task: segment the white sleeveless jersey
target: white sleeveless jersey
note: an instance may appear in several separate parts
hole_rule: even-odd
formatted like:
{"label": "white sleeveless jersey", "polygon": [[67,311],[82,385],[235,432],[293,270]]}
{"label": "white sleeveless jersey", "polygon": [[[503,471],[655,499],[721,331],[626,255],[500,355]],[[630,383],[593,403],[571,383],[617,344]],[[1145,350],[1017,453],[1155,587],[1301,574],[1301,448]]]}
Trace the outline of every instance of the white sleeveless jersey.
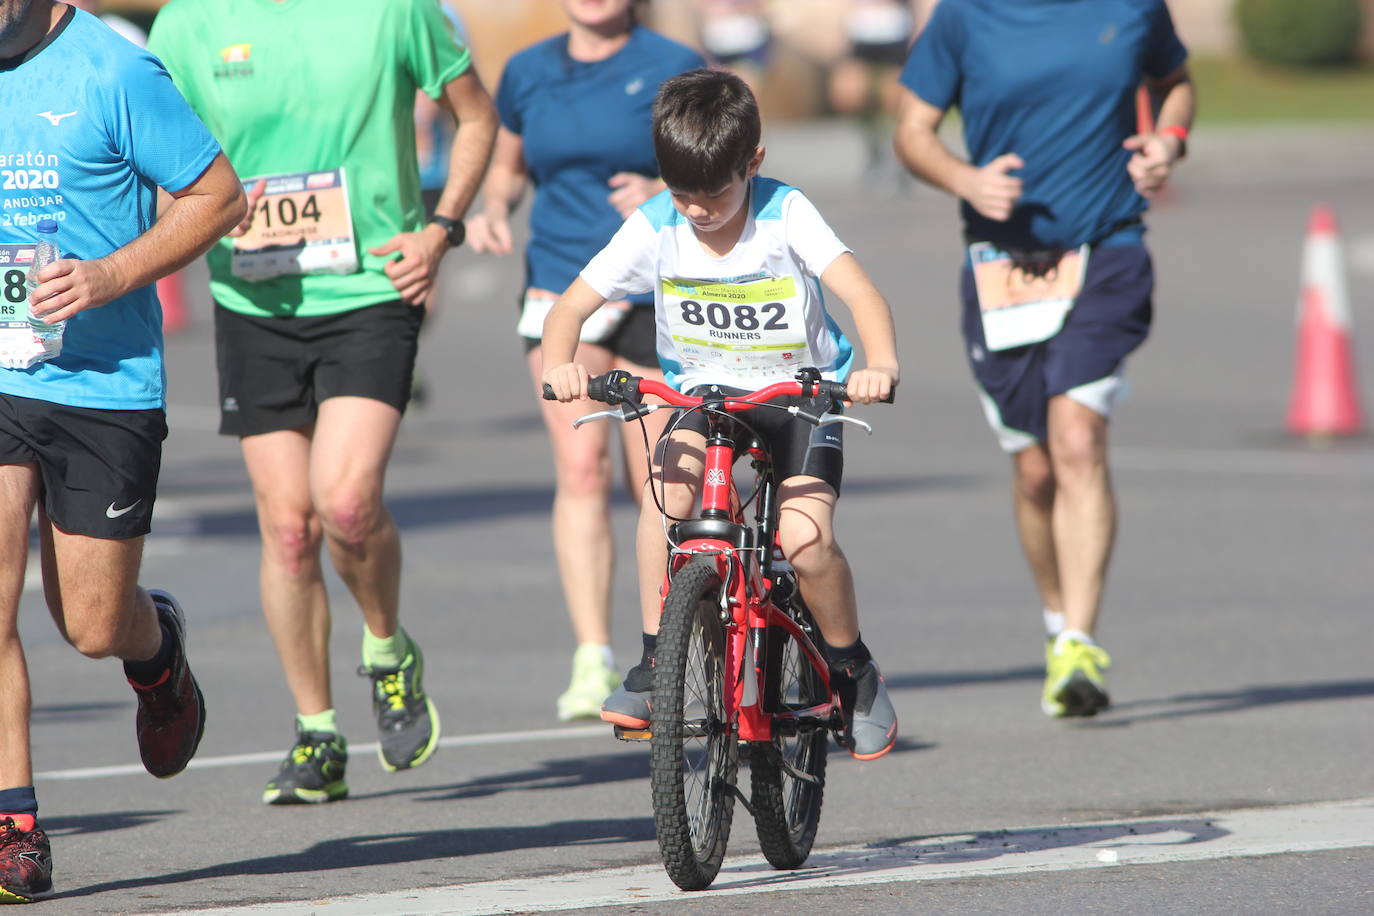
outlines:
{"label": "white sleeveless jersey", "polygon": [[754,178],[746,205],[751,216],[734,248],[724,257],[714,257],[701,246],[689,221],[675,209],[669,192],[660,193],[635,211],[606,246],[583,270],[580,277],[609,302],[652,291],[655,297],[658,358],[670,385],[684,391],[705,383],[752,389],[793,377],[800,367],[816,367],[828,379],[844,382],[852,368],[853,347],[826,311],[818,278],[840,254],[849,252],[800,190],[771,179]]}

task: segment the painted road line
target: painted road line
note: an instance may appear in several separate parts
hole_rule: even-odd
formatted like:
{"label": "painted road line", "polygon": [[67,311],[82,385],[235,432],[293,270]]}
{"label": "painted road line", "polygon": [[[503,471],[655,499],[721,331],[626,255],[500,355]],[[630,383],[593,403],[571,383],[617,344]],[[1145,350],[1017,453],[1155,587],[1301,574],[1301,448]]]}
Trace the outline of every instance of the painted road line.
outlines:
{"label": "painted road line", "polygon": [[1205,450],[1133,447],[1111,447],[1110,456],[1112,467],[1136,471],[1152,471],[1214,473],[1236,473],[1323,478],[1374,479],[1374,462],[1369,451],[1303,450],[1227,449]]}
{"label": "painted road line", "polygon": [[[581,739],[594,737],[603,738],[609,734],[609,726],[603,725],[457,736],[439,739],[438,747],[465,747]],[[78,768],[41,772],[34,774],[37,780],[82,780],[146,774],[142,763],[110,766]],[[186,769],[209,769],[280,761],[283,751],[277,750],[193,759]],[[379,745],[375,742],[364,744],[350,744],[350,750],[356,754],[377,752]]]}
{"label": "painted road line", "polygon": [[197,916],[233,916],[250,911],[259,914],[317,912],[337,916],[463,916],[578,910],[690,899],[707,908],[711,898],[870,885],[1200,861],[1374,846],[1374,798],[1344,802],[1110,821],[920,839],[886,845],[844,847],[814,852],[802,871],[776,871],[758,857],[728,859],[711,889],[689,895],[675,888],[659,866],[640,866],[376,894],[345,896],[284,903],[197,910]]}

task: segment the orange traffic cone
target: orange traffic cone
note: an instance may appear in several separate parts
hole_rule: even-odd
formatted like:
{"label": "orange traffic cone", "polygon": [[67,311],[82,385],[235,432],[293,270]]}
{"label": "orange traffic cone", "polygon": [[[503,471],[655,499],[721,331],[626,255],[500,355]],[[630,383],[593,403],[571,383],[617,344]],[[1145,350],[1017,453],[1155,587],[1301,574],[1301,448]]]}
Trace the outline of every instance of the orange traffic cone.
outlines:
{"label": "orange traffic cone", "polygon": [[163,325],[164,333],[175,333],[186,329],[190,321],[184,293],[184,287],[181,272],[177,272],[157,280],[156,287],[157,295],[162,307]]}
{"label": "orange traffic cone", "polygon": [[1315,206],[1310,219],[1303,257],[1294,384],[1287,419],[1287,428],[1291,433],[1321,439],[1332,436],[1356,434],[1364,429],[1353,356],[1349,299],[1335,217],[1329,205]]}

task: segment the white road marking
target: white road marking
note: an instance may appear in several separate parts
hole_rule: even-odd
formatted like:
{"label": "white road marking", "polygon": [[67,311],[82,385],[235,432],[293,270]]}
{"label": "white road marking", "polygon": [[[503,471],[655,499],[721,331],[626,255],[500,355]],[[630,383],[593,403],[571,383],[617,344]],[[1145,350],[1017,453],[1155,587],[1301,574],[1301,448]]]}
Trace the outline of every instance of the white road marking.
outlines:
{"label": "white road marking", "polygon": [[339,916],[461,916],[578,910],[690,899],[709,909],[710,898],[854,886],[1200,861],[1374,846],[1374,798],[1354,801],[1112,821],[931,838],[889,846],[851,846],[814,852],[804,870],[776,872],[759,857],[728,858],[711,890],[689,896],[673,886],[660,866],[640,866],[384,893],[195,911],[198,916],[316,912]]}
{"label": "white road marking", "polygon": [[1138,471],[1265,474],[1337,478],[1374,478],[1374,463],[1368,450],[1338,451],[1334,449],[1281,450],[1275,449],[1184,449],[1133,447],[1111,447],[1110,458],[1113,467]]}
{"label": "white road marking", "polygon": [[[579,739],[594,737],[605,738],[610,732],[610,726],[598,725],[553,729],[456,736],[440,739],[438,747],[467,747],[498,744],[507,744]],[[81,780],[146,774],[141,763],[47,771],[34,774],[38,780]],[[284,753],[280,750],[213,757],[202,757],[192,760],[187,769],[208,769],[279,761]],[[377,752],[378,744],[374,742],[365,744],[349,744],[353,754]]]}

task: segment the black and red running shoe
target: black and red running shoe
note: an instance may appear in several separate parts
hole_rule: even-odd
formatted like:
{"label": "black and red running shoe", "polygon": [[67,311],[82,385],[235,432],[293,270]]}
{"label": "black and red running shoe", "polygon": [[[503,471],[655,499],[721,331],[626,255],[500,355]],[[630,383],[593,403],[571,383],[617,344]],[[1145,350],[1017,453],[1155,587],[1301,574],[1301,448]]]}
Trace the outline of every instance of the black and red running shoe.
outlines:
{"label": "black and red running shoe", "polygon": [[142,762],[149,773],[159,778],[169,778],[182,771],[195,754],[204,730],[205,714],[203,695],[189,667],[185,652],[185,619],[183,610],[171,595],[157,590],[149,590],[162,626],[176,641],[169,667],[158,681],[151,685],[142,685],[130,680],[140,703],[136,719],[136,731]]}
{"label": "black and red running shoe", "polygon": [[36,823],[34,816],[27,814],[0,815],[0,903],[27,903],[51,889],[52,860],[49,841],[45,833]]}

